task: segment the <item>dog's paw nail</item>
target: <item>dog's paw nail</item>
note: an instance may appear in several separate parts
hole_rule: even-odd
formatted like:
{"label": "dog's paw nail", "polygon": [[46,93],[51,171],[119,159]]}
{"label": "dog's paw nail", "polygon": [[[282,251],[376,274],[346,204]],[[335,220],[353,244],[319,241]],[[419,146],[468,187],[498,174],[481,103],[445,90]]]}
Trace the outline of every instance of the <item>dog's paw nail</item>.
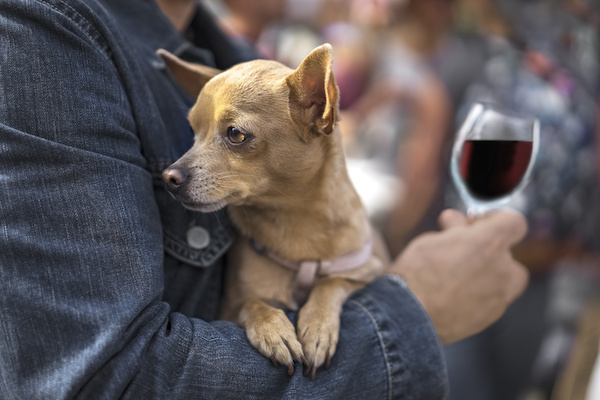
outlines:
{"label": "dog's paw nail", "polygon": [[331,357],[330,353],[327,353],[326,359],[325,362],[325,368],[328,369],[329,369],[329,368],[331,364]]}
{"label": "dog's paw nail", "polygon": [[311,371],[312,367],[311,365],[307,363],[303,371],[303,376],[305,376],[305,377],[309,375]]}
{"label": "dog's paw nail", "polygon": [[310,365],[308,361],[303,354],[302,356],[301,354],[301,361],[304,366],[304,367],[309,368],[310,368]]}
{"label": "dog's paw nail", "polygon": [[278,366],[278,364],[275,358],[273,357],[271,357],[269,358],[273,366],[276,366],[274,367]]}
{"label": "dog's paw nail", "polygon": [[289,364],[288,365],[288,375],[291,376],[294,374],[294,367],[292,363],[291,363]]}

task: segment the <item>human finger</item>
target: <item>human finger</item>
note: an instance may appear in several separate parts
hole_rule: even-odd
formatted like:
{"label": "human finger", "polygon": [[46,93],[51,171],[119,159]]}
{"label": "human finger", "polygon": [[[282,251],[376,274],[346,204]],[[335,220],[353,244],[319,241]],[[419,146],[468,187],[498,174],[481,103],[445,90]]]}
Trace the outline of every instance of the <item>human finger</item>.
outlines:
{"label": "human finger", "polygon": [[471,223],[474,228],[474,234],[483,239],[487,237],[494,237],[502,247],[511,247],[522,240],[527,232],[527,221],[523,215],[513,210],[508,209],[504,209],[498,211],[486,214],[486,215],[476,219]]}
{"label": "human finger", "polygon": [[453,209],[446,209],[439,215],[438,220],[438,224],[443,230],[455,227],[465,226],[469,224],[469,222],[467,218],[464,214],[457,210]]}
{"label": "human finger", "polygon": [[528,284],[530,275],[528,270],[525,266],[518,262],[513,259],[511,264],[508,268],[510,269],[510,275],[509,282],[506,288],[507,292],[506,293],[508,302],[511,303],[519,297],[523,293],[526,288]]}

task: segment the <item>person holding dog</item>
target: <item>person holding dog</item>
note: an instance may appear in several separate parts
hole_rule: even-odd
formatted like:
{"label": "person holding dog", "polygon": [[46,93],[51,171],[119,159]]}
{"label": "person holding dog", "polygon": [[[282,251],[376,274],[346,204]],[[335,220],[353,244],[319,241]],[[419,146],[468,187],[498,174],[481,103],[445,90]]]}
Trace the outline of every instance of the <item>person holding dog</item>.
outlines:
{"label": "person holding dog", "polygon": [[185,115],[193,100],[171,80],[154,51],[162,47],[185,59],[223,69],[241,61],[235,48],[205,12],[192,1],[102,0],[0,0],[0,72],[0,363],[0,399],[43,398],[345,398],[444,398],[447,386],[442,345],[476,333],[496,320],[527,284],[527,271],[511,257],[510,248],[525,235],[526,224],[521,214],[501,211],[472,222],[453,209],[440,216],[442,230],[416,237],[383,276],[349,298],[342,313],[340,340],[329,369],[318,369],[315,380],[302,376],[300,363],[290,378],[285,367],[276,368],[249,345],[243,330],[231,323],[216,320],[227,255],[234,233],[224,211],[204,214],[185,211],[165,190],[160,173],[191,146],[193,136]]}

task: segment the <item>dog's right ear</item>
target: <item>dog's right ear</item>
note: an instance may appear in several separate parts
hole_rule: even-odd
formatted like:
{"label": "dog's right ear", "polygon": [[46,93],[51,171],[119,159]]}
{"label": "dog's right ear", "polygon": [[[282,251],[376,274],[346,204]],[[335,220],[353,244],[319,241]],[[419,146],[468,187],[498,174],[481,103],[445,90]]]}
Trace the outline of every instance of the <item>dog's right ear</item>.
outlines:
{"label": "dog's right ear", "polygon": [[155,52],[165,63],[165,65],[181,88],[193,98],[196,99],[204,86],[210,79],[222,72],[220,70],[199,64],[196,64],[185,61],[164,49],[160,49]]}
{"label": "dog's right ear", "polygon": [[331,44],[323,44],[308,54],[296,70],[286,77],[286,81],[290,90],[290,107],[294,118],[300,121],[299,125],[311,127],[310,131],[314,134],[323,134],[328,135],[332,133],[338,118],[339,98],[339,90],[333,72],[333,52]]}

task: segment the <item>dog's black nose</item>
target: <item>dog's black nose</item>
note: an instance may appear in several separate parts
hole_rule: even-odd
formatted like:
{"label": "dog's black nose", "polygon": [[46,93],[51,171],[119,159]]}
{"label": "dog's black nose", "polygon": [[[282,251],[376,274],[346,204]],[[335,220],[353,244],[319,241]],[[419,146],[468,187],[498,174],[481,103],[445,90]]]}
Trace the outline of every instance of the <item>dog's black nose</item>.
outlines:
{"label": "dog's black nose", "polygon": [[168,189],[171,190],[175,190],[185,183],[189,176],[187,170],[179,167],[175,167],[171,166],[164,170],[162,174],[164,180]]}

